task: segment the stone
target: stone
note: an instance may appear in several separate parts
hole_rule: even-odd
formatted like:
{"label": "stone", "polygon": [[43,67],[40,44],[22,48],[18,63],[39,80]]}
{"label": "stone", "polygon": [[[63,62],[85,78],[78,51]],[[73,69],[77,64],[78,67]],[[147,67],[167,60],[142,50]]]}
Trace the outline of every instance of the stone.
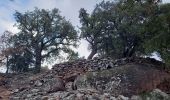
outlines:
{"label": "stone", "polygon": [[73,89],[73,82],[67,82],[65,85],[66,90],[68,91],[72,91]]}
{"label": "stone", "polygon": [[19,92],[19,89],[15,89],[14,88],[13,93],[15,93]]}
{"label": "stone", "polygon": [[40,80],[36,80],[38,81],[35,81],[34,85],[37,86],[42,86],[43,84]]}
{"label": "stone", "polygon": [[170,100],[170,96],[167,94],[158,89],[155,89],[151,92],[147,92],[140,95],[139,95],[142,99],[143,100]]}
{"label": "stone", "polygon": [[33,94],[27,94],[26,98],[27,96],[27,98],[31,98]]}
{"label": "stone", "polygon": [[71,93],[64,91],[57,91],[59,92],[52,93],[51,96],[56,97],[64,98],[70,95]]}
{"label": "stone", "polygon": [[117,98],[117,100],[129,100],[129,98],[122,95],[119,95]]}
{"label": "stone", "polygon": [[36,93],[39,92],[39,89],[32,89],[31,91],[32,93]]}
{"label": "stone", "polygon": [[49,92],[51,92],[64,91],[65,89],[65,85],[62,79],[55,77],[57,78],[48,79],[47,83],[45,85],[44,89]]}
{"label": "stone", "polygon": [[118,100],[116,98],[111,96],[110,99],[111,100]]}
{"label": "stone", "polygon": [[83,100],[84,96],[84,94],[78,93],[76,95],[76,99],[79,100]]}
{"label": "stone", "polygon": [[48,96],[44,96],[43,98],[42,96],[42,100],[49,100],[49,97]]}
{"label": "stone", "polygon": [[65,100],[76,100],[76,94],[70,94],[70,95],[62,99]]}
{"label": "stone", "polygon": [[109,93],[104,93],[103,95],[107,97],[111,96],[110,95]]}
{"label": "stone", "polygon": [[152,93],[153,94],[158,94],[164,97],[168,98],[169,97],[168,94],[167,94],[163,92],[159,89],[154,89]]}
{"label": "stone", "polygon": [[131,97],[131,100],[142,100],[142,98],[140,96],[134,95]]}
{"label": "stone", "polygon": [[[97,97],[92,95],[86,95],[86,98],[83,100],[101,100],[99,98],[101,97]],[[105,98],[104,100],[106,100]]]}

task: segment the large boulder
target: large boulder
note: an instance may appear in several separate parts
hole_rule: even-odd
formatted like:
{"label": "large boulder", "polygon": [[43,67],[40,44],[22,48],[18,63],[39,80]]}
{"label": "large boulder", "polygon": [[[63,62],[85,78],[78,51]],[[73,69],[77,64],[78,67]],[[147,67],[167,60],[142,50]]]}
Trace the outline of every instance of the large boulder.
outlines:
{"label": "large boulder", "polygon": [[47,83],[44,84],[44,91],[51,92],[64,91],[65,89],[65,85],[62,79],[55,77],[57,78],[47,79],[49,80],[45,82]]}
{"label": "large boulder", "polygon": [[163,82],[170,79],[170,75],[164,71],[159,69],[158,69],[152,65],[148,64],[134,63],[130,63],[125,65],[124,65],[110,69],[101,71],[87,72],[86,74],[78,76],[76,79],[74,83],[74,87],[78,89],[88,88],[93,89],[95,89],[101,92],[102,93],[110,93],[114,95],[115,96],[117,96],[121,94],[127,96],[129,96],[145,92],[150,91],[156,88]]}

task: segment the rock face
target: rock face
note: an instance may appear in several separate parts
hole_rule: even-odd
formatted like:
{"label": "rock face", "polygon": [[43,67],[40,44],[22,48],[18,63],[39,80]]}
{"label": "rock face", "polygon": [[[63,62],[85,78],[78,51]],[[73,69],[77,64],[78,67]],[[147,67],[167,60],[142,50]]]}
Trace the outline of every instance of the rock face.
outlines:
{"label": "rock face", "polygon": [[0,75],[0,100],[7,100],[11,94],[11,91],[7,90],[5,86],[6,83],[4,78],[3,75]]}
{"label": "rock face", "polygon": [[48,72],[46,73],[34,74],[24,73],[26,74],[21,74],[10,76],[9,75],[7,79],[8,83],[5,85],[11,90],[12,94],[10,97],[11,100],[22,100],[35,98],[37,98],[32,100],[36,100],[36,99],[51,93],[61,91],[65,91],[65,84],[63,80],[59,77]]}
{"label": "rock face", "polygon": [[[147,93],[151,93],[155,88],[159,88],[164,91],[157,91],[162,95],[167,98],[167,94],[165,92],[170,92],[170,84],[167,84],[168,82],[170,83],[170,75],[166,71],[162,69],[165,65],[160,62],[156,61],[152,59],[136,58],[127,58],[116,60],[108,59],[101,59],[97,58],[92,60],[79,60],[71,62],[61,63],[63,64],[57,64],[53,66],[52,70],[47,71],[37,74],[26,73],[18,74],[13,74],[6,76],[0,84],[0,94],[1,98],[5,99],[16,100],[143,100],[143,97],[139,94]],[[3,95],[6,93],[1,91],[6,91],[7,95]],[[147,99],[150,100],[157,100],[155,99]],[[154,97],[149,97],[152,98]]]}
{"label": "rock face", "polygon": [[169,74],[163,72],[157,69],[146,64],[126,64],[126,65],[112,69],[100,71],[88,72],[86,74],[78,76],[74,84],[77,89],[86,88],[92,89],[90,88],[92,88],[102,92],[103,93],[111,93],[115,96],[122,94],[126,96],[130,96],[134,94],[138,94],[143,92],[150,91],[155,88],[157,88],[158,85],[165,80],[167,80],[170,78]]}

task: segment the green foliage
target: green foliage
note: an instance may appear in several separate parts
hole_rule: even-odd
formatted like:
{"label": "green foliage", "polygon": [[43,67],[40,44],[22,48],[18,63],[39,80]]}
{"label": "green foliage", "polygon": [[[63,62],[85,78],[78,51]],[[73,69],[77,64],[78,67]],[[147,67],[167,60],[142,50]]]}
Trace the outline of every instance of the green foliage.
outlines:
{"label": "green foliage", "polygon": [[[89,48],[91,51],[91,53],[88,58],[91,59],[97,52],[100,53],[102,52],[100,51],[106,47],[109,52],[112,48],[113,49],[112,41],[113,40],[112,38],[114,34],[113,32],[116,31],[112,28],[114,28],[113,16],[111,15],[114,15],[115,11],[112,10],[115,8],[115,4],[112,2],[104,2],[104,1],[97,5],[96,4],[96,8],[93,11],[91,15],[86,12],[87,11],[82,8],[80,11],[80,16],[79,14],[81,25],[82,23],[81,32],[81,38],[85,39],[89,44]],[[110,48],[109,44],[111,44],[112,46],[112,47],[110,50]]]}
{"label": "green foliage", "polygon": [[71,51],[69,54],[69,56],[67,58],[68,61],[73,61],[79,59],[79,55],[78,52]]}
{"label": "green foliage", "polygon": [[19,54],[17,53],[12,54],[10,59],[9,60],[9,67],[12,72],[28,72],[30,68],[33,63],[33,59],[32,55],[27,52],[20,52]]}
{"label": "green foliage", "polygon": [[[164,62],[170,65],[170,4],[161,4],[159,0],[121,0],[117,1],[108,1],[106,2],[104,1],[96,5],[96,7],[90,15],[84,8],[80,9],[79,15],[81,26],[81,33],[80,38],[85,39],[89,44],[89,48],[91,52],[88,59],[92,59],[95,54],[99,56],[117,58],[125,57],[138,56],[145,54],[150,54],[156,51],[160,54]],[[53,57],[59,57],[63,52],[68,54],[67,60],[74,60],[79,59],[78,53],[73,51],[70,47],[77,47],[77,43],[79,38],[77,32],[74,28],[71,23],[61,16],[58,9],[47,10],[35,8],[35,11],[28,11],[24,13],[17,12],[14,14],[16,21],[15,26],[20,30],[17,34],[13,35],[7,34],[1,37],[0,46],[2,59],[5,56],[7,60],[7,66],[16,72],[28,71],[30,67],[35,67],[36,72],[39,72],[41,68],[41,64],[43,61]]]}
{"label": "green foliage", "polygon": [[1,65],[5,65],[7,70],[6,71],[7,74],[9,70],[9,65],[8,61],[9,63],[10,54],[12,53],[12,49],[13,49],[11,44],[12,32],[6,31],[0,36],[0,57],[1,63],[0,61]]}
{"label": "green foliage", "polygon": [[161,57],[167,64],[170,64],[170,13],[169,8],[170,10],[170,4],[161,4],[158,9],[154,16],[151,17],[147,25],[146,26],[146,30],[147,32],[145,34],[146,39],[145,44],[145,48],[148,54],[149,53],[156,51],[159,53],[160,53]]}
{"label": "green foliage", "polygon": [[16,24],[15,25],[20,31],[9,39],[7,40],[10,40],[10,44],[12,47],[9,51],[9,62],[8,61],[9,66],[13,71],[18,72],[28,71],[30,67],[35,67],[35,72],[40,72],[41,66],[42,61],[49,58],[57,56],[62,52],[69,53],[70,55],[69,51],[71,51],[71,46],[73,47],[77,47],[78,36],[76,31],[70,22],[65,19],[64,17],[60,16],[59,10],[55,8],[51,10],[47,10],[35,8],[35,10],[33,11],[29,11],[24,13],[16,12],[14,15],[16,20]]}
{"label": "green foliage", "polygon": [[[145,22],[147,22],[147,20],[152,13],[150,12],[154,11],[157,4],[155,1],[139,0],[140,1],[132,0],[119,0],[121,1],[113,2],[104,2],[104,1],[97,5],[95,9],[93,10],[92,14],[89,14],[83,9],[80,10],[80,16],[79,14],[81,25],[82,23],[81,31],[82,31],[81,35],[83,39],[87,40],[89,42],[90,48],[92,51],[90,55],[88,56],[94,56],[94,54],[98,53],[98,55],[103,56],[110,56],[114,58],[127,57],[128,57],[139,54],[140,53],[138,52],[143,53],[142,42],[143,42],[142,35],[141,35],[144,31]],[[93,57],[88,57],[91,58]]]}
{"label": "green foliage", "polygon": [[35,68],[39,73],[41,66],[41,62],[46,58],[56,56],[62,51],[64,51],[67,49],[71,49],[68,47],[72,45],[74,48],[78,39],[77,32],[69,21],[66,21],[64,17],[60,16],[59,11],[58,9],[52,9],[51,11],[42,9],[42,10],[35,8],[35,10],[31,12],[27,12],[23,14],[18,12],[15,13],[15,18],[17,22],[16,25],[20,30],[20,31],[17,35],[18,40],[16,41],[19,43],[23,46],[23,45],[26,46],[28,52],[29,52],[34,56],[35,60]]}

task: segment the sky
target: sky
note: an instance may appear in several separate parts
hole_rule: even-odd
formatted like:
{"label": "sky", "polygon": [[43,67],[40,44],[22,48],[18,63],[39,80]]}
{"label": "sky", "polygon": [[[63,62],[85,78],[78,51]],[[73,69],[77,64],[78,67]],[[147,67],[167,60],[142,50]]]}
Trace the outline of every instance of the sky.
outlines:
{"label": "sky", "polygon": [[[80,26],[79,19],[78,17],[80,8],[84,8],[90,13],[94,8],[96,4],[102,1],[103,0],[0,0],[0,34],[1,34],[6,30],[8,30],[14,33],[17,33],[18,31],[18,29],[12,25],[16,24],[15,23],[15,20],[13,15],[15,12],[16,11],[22,12],[23,13],[27,11],[31,11],[34,10],[35,7],[37,7],[41,9],[50,9],[57,8],[61,11],[61,15],[64,16],[65,16],[66,19],[71,21],[71,22],[78,30],[78,26]],[[81,40],[79,48],[75,51],[78,51],[81,57],[83,56],[87,57],[89,55],[89,51],[87,49],[88,44],[85,40]],[[170,2],[170,0],[163,0],[164,3]]]}

